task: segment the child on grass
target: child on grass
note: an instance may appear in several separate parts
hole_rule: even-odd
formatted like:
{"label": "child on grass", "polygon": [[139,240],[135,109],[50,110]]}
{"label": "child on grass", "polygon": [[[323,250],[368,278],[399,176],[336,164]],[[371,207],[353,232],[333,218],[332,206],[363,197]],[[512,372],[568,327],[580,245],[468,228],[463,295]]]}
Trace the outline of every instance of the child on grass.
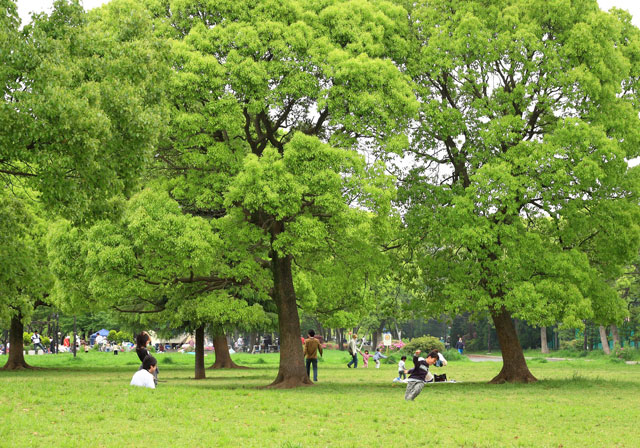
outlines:
{"label": "child on grass", "polygon": [[406,366],[405,364],[406,360],[406,356],[402,356],[401,359],[398,364],[398,376],[395,381],[401,381],[402,379],[406,379]]}
{"label": "child on grass", "polygon": [[387,359],[387,356],[383,355],[380,348],[377,348],[373,358],[376,364],[376,368],[379,369],[380,367],[380,359],[383,358]]}
{"label": "child on grass", "polygon": [[362,355],[363,359],[363,366],[364,368],[368,368],[368,361],[371,356],[368,350],[365,350],[363,354],[362,351],[358,350],[358,352]]}

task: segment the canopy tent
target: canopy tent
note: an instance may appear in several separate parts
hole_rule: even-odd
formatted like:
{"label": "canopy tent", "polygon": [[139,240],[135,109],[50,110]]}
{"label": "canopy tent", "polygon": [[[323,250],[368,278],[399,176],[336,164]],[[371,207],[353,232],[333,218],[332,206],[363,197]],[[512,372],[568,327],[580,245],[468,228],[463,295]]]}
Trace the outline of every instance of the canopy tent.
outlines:
{"label": "canopy tent", "polygon": [[100,335],[104,337],[109,335],[109,330],[103,329],[102,329],[97,332],[91,335],[91,336],[95,338],[98,335]]}

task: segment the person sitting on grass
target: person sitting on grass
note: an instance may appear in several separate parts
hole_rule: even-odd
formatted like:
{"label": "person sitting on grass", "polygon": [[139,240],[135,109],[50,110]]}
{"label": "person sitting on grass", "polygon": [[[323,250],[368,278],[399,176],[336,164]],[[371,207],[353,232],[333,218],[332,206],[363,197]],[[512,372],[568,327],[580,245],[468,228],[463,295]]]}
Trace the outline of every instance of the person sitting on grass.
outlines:
{"label": "person sitting on grass", "polygon": [[144,358],[142,365],[142,368],[135,373],[132,378],[130,385],[134,386],[145,387],[155,389],[156,385],[153,374],[157,367],[157,361],[154,356],[149,355]]}
{"label": "person sitting on grass", "polygon": [[419,357],[421,350],[417,350],[414,354],[413,358],[414,368],[410,371],[410,375],[407,381],[407,388],[405,394],[405,400],[412,401],[420,394],[427,380],[427,376],[429,375],[429,367],[435,364],[439,359],[437,350],[432,351],[428,354],[427,358]]}

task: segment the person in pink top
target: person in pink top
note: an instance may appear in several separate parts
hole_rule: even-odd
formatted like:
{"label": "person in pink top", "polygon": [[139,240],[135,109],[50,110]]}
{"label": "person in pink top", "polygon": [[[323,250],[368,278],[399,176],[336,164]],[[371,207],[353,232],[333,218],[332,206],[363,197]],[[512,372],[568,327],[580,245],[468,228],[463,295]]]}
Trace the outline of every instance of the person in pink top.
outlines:
{"label": "person in pink top", "polygon": [[363,354],[362,351],[358,350],[361,355],[362,355],[363,359],[363,367],[366,368],[368,367],[368,361],[371,356],[368,351],[369,350],[365,350]]}

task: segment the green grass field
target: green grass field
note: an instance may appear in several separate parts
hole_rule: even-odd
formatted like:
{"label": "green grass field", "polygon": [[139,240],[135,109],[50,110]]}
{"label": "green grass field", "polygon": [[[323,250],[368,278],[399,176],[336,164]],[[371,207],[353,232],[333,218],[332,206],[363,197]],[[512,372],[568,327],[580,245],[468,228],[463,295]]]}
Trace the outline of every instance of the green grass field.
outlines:
{"label": "green grass field", "polygon": [[[442,370],[459,383],[427,385],[415,402],[404,402],[404,386],[391,381],[396,375],[396,365],[383,364],[381,369],[346,369],[347,356],[341,352],[325,351],[325,357],[319,364],[319,381],[315,386],[289,390],[267,390],[260,388],[274,380],[277,371],[278,355],[234,355],[234,360],[252,369],[228,371],[207,370],[207,380],[193,381],[193,355],[175,353],[158,355],[161,382],[156,390],[130,387],[129,382],[139,363],[135,354],[81,353],[75,361],[70,354],[27,356],[27,362],[43,370],[0,372],[0,447],[170,447],[406,447],[414,444],[447,447],[640,447],[640,366],[601,360],[581,360],[557,362],[530,361],[530,368],[540,382],[530,385],[487,385],[487,381],[500,370],[501,363],[454,361]],[[208,366],[214,362],[212,354],[205,359]],[[0,356],[0,366],[6,362],[6,356]]]}

